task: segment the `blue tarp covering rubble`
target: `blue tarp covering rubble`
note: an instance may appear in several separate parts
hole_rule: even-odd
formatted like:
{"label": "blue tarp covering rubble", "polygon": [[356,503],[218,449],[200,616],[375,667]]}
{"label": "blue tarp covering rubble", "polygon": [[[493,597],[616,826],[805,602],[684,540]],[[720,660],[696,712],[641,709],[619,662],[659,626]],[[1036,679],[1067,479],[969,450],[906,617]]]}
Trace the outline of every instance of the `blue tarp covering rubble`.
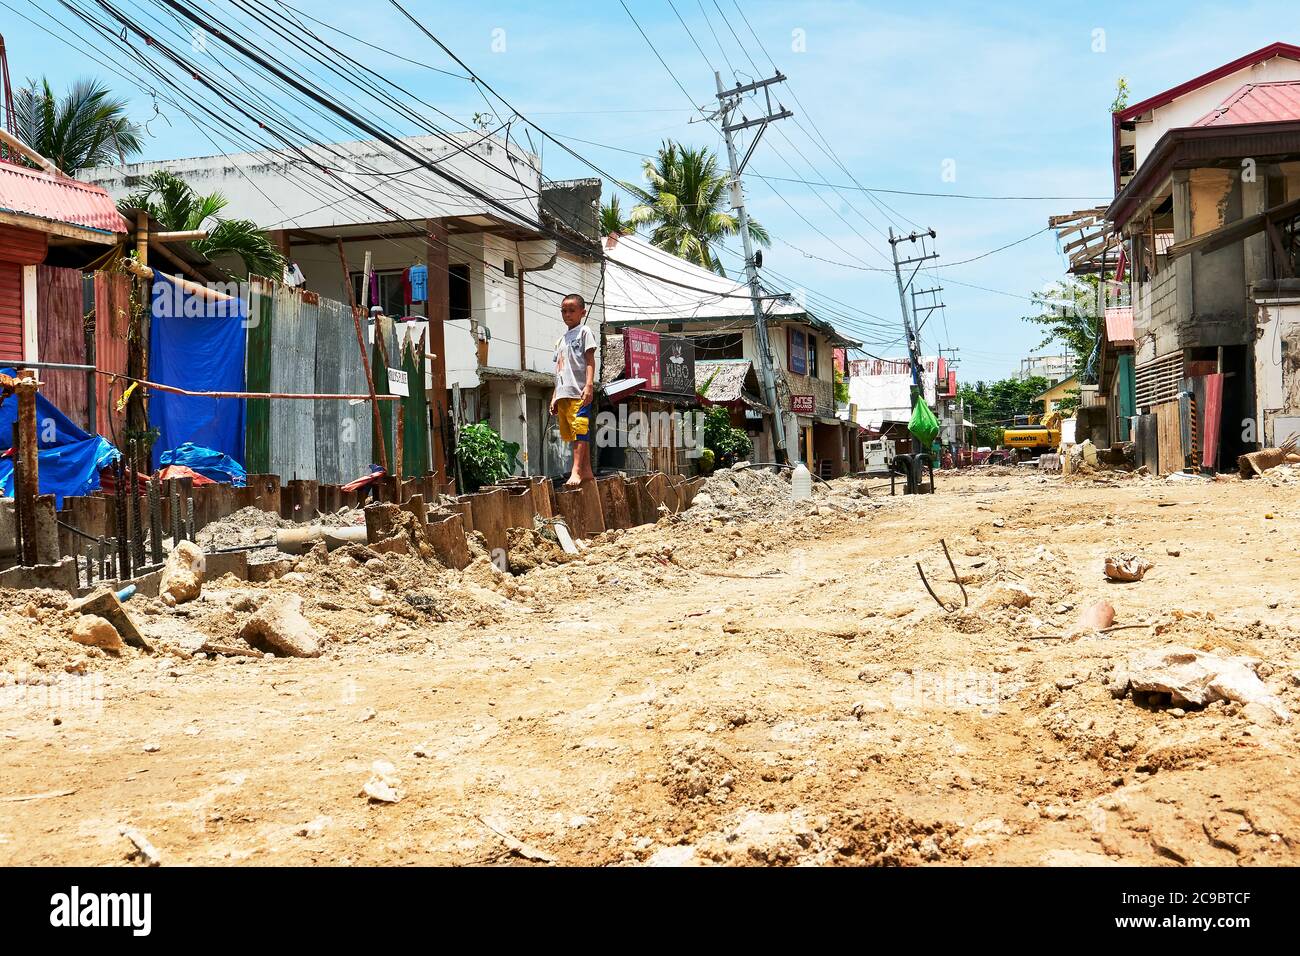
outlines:
{"label": "blue tarp covering rubble", "polygon": [[[53,404],[38,393],[36,400],[38,447],[39,493],[56,495],[56,507],[61,508],[64,496],[84,495],[100,488],[99,472],[120,458],[118,450],[106,439],[97,435],[89,435],[72,422]],[[8,448],[12,442],[13,427],[17,416],[18,397],[10,396],[0,403],[0,447]],[[7,498],[13,496],[13,457],[8,451],[0,461],[0,487]],[[14,368],[2,368],[0,372],[14,376]]]}

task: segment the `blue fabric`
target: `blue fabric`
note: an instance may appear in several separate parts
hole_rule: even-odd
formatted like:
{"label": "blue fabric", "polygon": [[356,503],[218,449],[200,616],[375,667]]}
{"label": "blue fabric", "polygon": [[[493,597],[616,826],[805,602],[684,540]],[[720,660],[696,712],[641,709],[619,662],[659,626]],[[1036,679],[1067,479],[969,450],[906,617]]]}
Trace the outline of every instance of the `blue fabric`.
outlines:
{"label": "blue fabric", "polygon": [[200,447],[188,442],[178,448],[161,452],[160,461],[161,466],[175,465],[184,466],[203,476],[219,482],[229,483],[237,487],[244,487],[246,483],[246,473],[244,468],[230,457],[212,449]]}
{"label": "blue fabric", "polygon": [[[58,408],[38,393],[36,399],[39,488],[40,494],[54,494],[57,508],[61,508],[64,496],[84,495],[100,487],[99,472],[120,457],[116,448],[104,438],[87,434],[66,417]],[[12,443],[13,428],[17,415],[18,397],[11,396],[0,403],[0,447],[8,448]],[[6,497],[13,496],[13,460],[11,452],[0,459],[0,492]],[[11,367],[0,371],[11,376],[15,374]]]}
{"label": "blue fabric", "polygon": [[423,265],[416,265],[409,269],[408,279],[411,287],[411,302],[427,302],[427,267]]}
{"label": "blue fabric", "polygon": [[[154,272],[150,345],[150,380],[195,391],[244,391],[247,302],[244,298],[217,301],[194,295],[160,272]],[[152,449],[155,469],[160,465],[162,452],[189,443],[241,460],[244,456],[245,400],[178,395],[155,390],[149,394],[149,422],[160,431]]]}

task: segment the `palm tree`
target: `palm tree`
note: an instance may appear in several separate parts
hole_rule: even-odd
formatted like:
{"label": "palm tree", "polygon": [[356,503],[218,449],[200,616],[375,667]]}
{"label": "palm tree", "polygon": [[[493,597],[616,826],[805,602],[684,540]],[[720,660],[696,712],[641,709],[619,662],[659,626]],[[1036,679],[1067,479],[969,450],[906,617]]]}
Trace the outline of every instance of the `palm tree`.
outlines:
{"label": "palm tree", "polygon": [[[714,252],[723,238],[739,234],[739,220],[728,207],[729,175],[719,172],[717,157],[705,147],[696,149],[666,140],[655,158],[644,160],[643,169],[648,188],[629,187],[643,200],[632,210],[628,220],[634,225],[653,224],[650,240],[656,246],[721,275],[728,273]],[[751,239],[764,247],[770,244],[769,234],[761,225],[751,219],[748,226]]]}
{"label": "palm tree", "polygon": [[112,97],[108,88],[95,79],[83,78],[74,82],[62,98],[56,97],[47,80],[42,78],[40,82],[29,80],[27,86],[16,91],[14,109],[17,136],[69,175],[97,166],[126,161],[127,156],[142,151],[141,127],[126,118],[126,101]]}
{"label": "palm tree", "polygon": [[122,208],[143,208],[168,230],[183,231],[206,229],[209,237],[192,243],[194,249],[213,259],[228,255],[238,256],[250,274],[279,278],[284,268],[284,257],[266,234],[253,221],[222,218],[220,214],[229,202],[220,192],[200,195],[183,179],[166,170],[157,170],[142,180],[143,188],[127,197],[121,204]]}
{"label": "palm tree", "polygon": [[613,234],[621,235],[629,234],[635,231],[636,225],[629,219],[624,219],[619,199],[617,195],[610,197],[610,201],[600,207],[600,217],[601,235],[606,236]]}

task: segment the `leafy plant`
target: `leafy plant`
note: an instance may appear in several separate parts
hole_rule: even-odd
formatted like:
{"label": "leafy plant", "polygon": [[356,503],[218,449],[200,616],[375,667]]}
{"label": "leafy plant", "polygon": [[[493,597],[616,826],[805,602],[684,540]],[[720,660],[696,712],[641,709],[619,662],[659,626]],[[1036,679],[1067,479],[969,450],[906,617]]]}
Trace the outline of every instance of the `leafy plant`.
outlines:
{"label": "leafy plant", "polygon": [[845,405],[849,403],[850,394],[848,384],[843,374],[837,369],[835,369],[833,378],[834,384],[834,399],[837,404]]}
{"label": "leafy plant", "polygon": [[636,226],[630,219],[624,217],[619,198],[616,194],[609,201],[601,206],[600,213],[601,232],[604,237],[612,234],[625,235],[634,233]]}
{"label": "leafy plant", "polygon": [[475,490],[483,486],[502,480],[511,474],[511,464],[519,449],[518,443],[505,443],[500,435],[486,423],[474,423],[462,427],[455,451],[455,455],[466,483]]}
{"label": "leafy plant", "polygon": [[714,451],[706,447],[701,452],[699,460],[699,470],[701,474],[710,474],[714,470],[716,458]]}
{"label": "leafy plant", "polygon": [[62,97],[56,96],[47,79],[33,80],[14,92],[14,115],[16,135],[70,176],[88,168],[126,161],[126,157],[141,151],[143,129],[127,119],[127,100],[113,98],[108,88],[95,79],[85,78],[76,80]]}
{"label": "leafy plant", "polygon": [[730,411],[722,406],[713,406],[705,412],[704,431],[704,447],[714,453],[716,466],[728,466],[741,459],[748,457],[752,449],[752,442],[748,434],[742,429],[733,427],[730,422]]}
{"label": "leafy plant", "polygon": [[177,231],[208,230],[208,238],[192,242],[194,249],[211,258],[227,255],[238,256],[250,274],[279,278],[284,266],[284,257],[267,234],[252,221],[222,218],[221,214],[230,201],[218,191],[201,196],[184,179],[166,170],[159,170],[142,179],[142,188],[126,198],[120,206],[145,209],[167,229]]}
{"label": "leafy plant", "polygon": [[[707,147],[694,148],[666,140],[654,159],[645,159],[642,172],[648,185],[644,188],[624,183],[641,200],[629,213],[630,225],[652,225],[651,244],[725,277],[727,271],[715,251],[723,240],[740,232],[739,220],[730,207],[730,174],[720,170],[717,158]],[[770,245],[770,238],[764,227],[751,218],[748,223],[751,240],[762,246]]]}

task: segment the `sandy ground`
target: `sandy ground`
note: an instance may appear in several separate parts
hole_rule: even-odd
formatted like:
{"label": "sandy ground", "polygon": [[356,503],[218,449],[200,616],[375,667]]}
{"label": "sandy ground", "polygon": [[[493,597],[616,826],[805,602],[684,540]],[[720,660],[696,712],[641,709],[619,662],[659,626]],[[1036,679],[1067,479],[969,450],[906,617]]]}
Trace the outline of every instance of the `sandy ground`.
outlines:
{"label": "sandy ground", "polygon": [[[1300,864],[1300,587],[1300,485],[1241,482],[1094,481],[987,472],[942,478],[936,496],[866,500],[765,522],[691,519],[637,529],[600,544],[578,561],[503,580],[489,568],[456,583],[390,559],[391,569],[326,567],[296,584],[309,617],[330,639],[321,659],[189,658],[180,650],[110,659],[66,642],[53,600],[3,608],[0,664],[0,864],[126,865],[125,825],[147,834],[166,864],[662,864]],[[1172,644],[1258,658],[1264,683],[1298,719],[1276,724],[1226,702],[1185,712],[1112,697],[1114,666],[1135,651]],[[131,604],[150,634],[227,638],[239,622],[229,581],[213,583],[178,615]],[[1082,608],[1101,598],[1114,604],[1117,623],[1151,625],[1066,639]],[[1109,584],[1100,572],[1104,556],[1126,548],[1156,563],[1140,583]],[[962,601],[938,542],[946,539],[972,605],[949,615],[925,593],[914,563],[920,560],[941,599]],[[380,760],[400,802],[374,802],[361,794]],[[980,606],[1009,582],[1032,592],[1027,608]]]}

